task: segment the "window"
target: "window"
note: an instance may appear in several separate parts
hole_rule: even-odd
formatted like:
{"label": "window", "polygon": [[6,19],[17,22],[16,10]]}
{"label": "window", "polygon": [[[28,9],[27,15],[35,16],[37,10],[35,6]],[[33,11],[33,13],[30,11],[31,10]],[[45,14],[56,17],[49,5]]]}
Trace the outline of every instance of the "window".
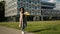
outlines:
{"label": "window", "polygon": [[28,2],[28,0],[25,1]]}
{"label": "window", "polygon": [[35,1],[31,1],[34,3],[35,3]]}
{"label": "window", "polygon": [[18,4],[18,7],[20,7],[20,4]]}
{"label": "window", "polygon": [[35,4],[39,3],[38,2],[38,0],[35,0]]}
{"label": "window", "polygon": [[34,3],[37,4],[36,0]]}
{"label": "window", "polygon": [[41,0],[38,0],[38,2],[39,4]]}
{"label": "window", "polygon": [[34,9],[34,5],[33,6],[32,4],[31,9]]}
{"label": "window", "polygon": [[21,1],[23,0],[19,0]]}
{"label": "window", "polygon": [[23,4],[20,4],[21,7],[23,7]]}
{"label": "window", "polygon": [[31,3],[31,0],[28,0],[29,3]]}
{"label": "window", "polygon": [[26,2],[26,0],[23,0],[23,2]]}
{"label": "window", "polygon": [[17,0],[19,1],[21,0]]}
{"label": "window", "polygon": [[37,9],[37,6],[35,6],[35,9]]}
{"label": "window", "polygon": [[17,1],[20,2],[20,0]]}

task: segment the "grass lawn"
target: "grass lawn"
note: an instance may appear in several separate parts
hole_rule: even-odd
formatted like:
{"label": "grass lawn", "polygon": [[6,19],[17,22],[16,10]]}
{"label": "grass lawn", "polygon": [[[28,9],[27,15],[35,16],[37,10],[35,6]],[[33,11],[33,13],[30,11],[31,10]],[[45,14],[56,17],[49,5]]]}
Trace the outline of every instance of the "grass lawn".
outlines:
{"label": "grass lawn", "polygon": [[[30,32],[37,34],[60,34],[60,21],[35,21],[33,22],[28,22],[28,25],[25,29],[25,31]],[[17,29],[20,29],[18,26],[19,23],[17,22],[0,22],[0,26],[4,26]]]}

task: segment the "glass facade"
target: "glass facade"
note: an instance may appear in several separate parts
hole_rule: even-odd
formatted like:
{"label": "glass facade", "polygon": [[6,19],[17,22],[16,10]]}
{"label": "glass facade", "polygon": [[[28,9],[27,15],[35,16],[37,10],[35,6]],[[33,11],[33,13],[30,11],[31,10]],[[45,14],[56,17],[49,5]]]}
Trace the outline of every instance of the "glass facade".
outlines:
{"label": "glass facade", "polygon": [[[34,10],[36,10],[40,8],[40,3],[39,3],[40,2],[40,0],[37,1],[37,0],[18,0],[18,7],[17,8],[19,9],[20,7],[24,7],[25,8],[25,11],[29,11],[30,13],[33,13]],[[21,1],[19,2],[19,1]],[[39,4],[39,5],[38,5]],[[18,12],[19,12],[19,11]]]}
{"label": "glass facade", "polygon": [[6,4],[5,7],[6,5],[5,12],[6,16],[11,16],[19,14],[19,9],[20,7],[24,7],[26,9],[24,10],[30,12],[31,15],[40,15],[41,13],[41,8],[44,9],[41,7],[45,7],[46,9],[46,6],[48,10],[48,8],[52,8],[51,9],[55,7],[55,4],[53,3],[51,3],[39,0],[8,0],[10,1],[6,0]]}

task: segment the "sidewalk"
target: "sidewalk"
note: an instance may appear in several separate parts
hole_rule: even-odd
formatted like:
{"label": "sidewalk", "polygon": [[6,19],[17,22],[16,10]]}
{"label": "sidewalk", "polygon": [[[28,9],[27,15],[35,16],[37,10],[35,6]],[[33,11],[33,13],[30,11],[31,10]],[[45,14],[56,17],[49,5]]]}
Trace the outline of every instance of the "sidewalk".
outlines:
{"label": "sidewalk", "polygon": [[[0,34],[21,34],[21,31],[16,29],[6,27],[0,26]],[[32,33],[25,33],[28,34],[34,34]]]}

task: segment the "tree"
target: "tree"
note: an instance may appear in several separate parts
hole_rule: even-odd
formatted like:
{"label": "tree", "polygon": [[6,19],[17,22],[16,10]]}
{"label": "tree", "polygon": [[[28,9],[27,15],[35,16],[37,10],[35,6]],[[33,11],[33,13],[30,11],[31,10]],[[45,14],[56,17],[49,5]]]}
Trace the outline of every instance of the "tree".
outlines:
{"label": "tree", "polygon": [[4,17],[5,9],[5,1],[1,1],[0,4],[0,21],[4,21]]}

